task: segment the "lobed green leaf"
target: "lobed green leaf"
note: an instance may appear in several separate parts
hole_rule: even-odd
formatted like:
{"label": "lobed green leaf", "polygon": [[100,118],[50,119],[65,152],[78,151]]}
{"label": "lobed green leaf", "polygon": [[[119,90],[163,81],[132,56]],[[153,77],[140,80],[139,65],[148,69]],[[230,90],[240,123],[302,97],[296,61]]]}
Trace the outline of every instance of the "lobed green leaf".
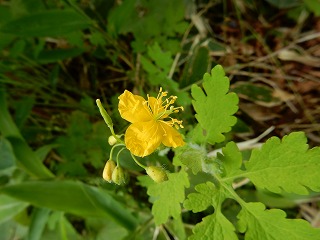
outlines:
{"label": "lobed green leaf", "polygon": [[193,234],[190,238],[189,236],[189,240],[206,240],[210,239],[219,240],[236,240],[238,239],[236,234],[235,233],[235,228],[232,224],[220,211],[216,211],[216,212],[202,219],[202,222],[198,223],[193,230]]}
{"label": "lobed green leaf", "polygon": [[190,239],[198,240],[213,239],[231,239],[229,240],[238,239],[235,233],[235,229],[231,222],[221,213],[221,206],[223,202],[228,195],[224,188],[217,188],[211,181],[206,183],[199,184],[195,187],[196,193],[190,193],[184,203],[185,208],[194,212],[198,212],[206,210],[209,206],[213,206],[215,210],[214,214],[208,216],[202,219],[202,222],[198,223],[193,230],[194,235],[191,236]]}
{"label": "lobed green leaf", "polygon": [[258,149],[253,150],[249,161],[245,164],[246,170],[243,176],[248,177],[257,187],[264,188],[272,192],[281,193],[282,190],[290,193],[303,194],[308,194],[308,188],[314,191],[320,191],[320,186],[319,182],[320,176],[320,148],[318,147],[308,150],[307,140],[303,132],[295,132],[286,136],[281,140],[276,137],[272,137],[264,144],[260,150]]}
{"label": "lobed green leaf", "polygon": [[219,154],[219,159],[221,159],[222,163],[225,173],[225,175],[230,177],[231,176],[234,174],[239,173],[239,169],[241,168],[242,162],[242,155],[238,148],[238,146],[233,142],[229,142],[222,150],[223,155]]}
{"label": "lobed green leaf", "polygon": [[238,226],[240,232],[245,233],[245,240],[254,240],[258,239],[271,240],[277,239],[278,240],[313,240],[320,239],[320,229],[314,228],[306,221],[299,219],[285,219],[286,215],[284,211],[277,209],[266,210],[264,205],[261,203],[246,203],[242,205],[242,209],[238,216],[239,219]]}
{"label": "lobed green leaf", "polygon": [[152,207],[152,211],[156,225],[164,224],[168,219],[171,216],[177,220],[180,216],[181,212],[181,208],[180,204],[184,201],[185,197],[185,187],[189,187],[189,182],[187,172],[182,171],[178,173],[172,173],[168,174],[168,180],[161,183],[155,184],[150,185],[147,192],[149,196],[158,197],[157,198]]}
{"label": "lobed green leaf", "polygon": [[190,193],[187,197],[187,198],[184,202],[184,207],[189,210],[191,210],[194,212],[200,212],[205,210],[210,206],[218,207],[219,205],[220,200],[224,201],[224,197],[220,198],[219,195],[219,191],[212,182],[208,182],[206,183],[198,184],[194,189],[198,192],[196,193]]}
{"label": "lobed green leaf", "polygon": [[194,99],[192,102],[194,108],[196,112],[195,116],[201,127],[206,132],[204,137],[208,143],[213,144],[224,141],[225,138],[223,134],[230,131],[232,126],[236,123],[236,117],[232,116],[238,109],[238,96],[234,93],[228,93],[229,89],[229,79],[226,77],[222,66],[218,65],[211,70],[211,75],[207,73],[203,75],[203,85],[204,91],[196,85],[192,85],[191,94]]}
{"label": "lobed green leaf", "polygon": [[180,166],[184,165],[191,169],[194,175],[195,174],[196,174],[202,170],[202,166],[203,162],[207,157],[207,155],[205,149],[198,146],[192,146],[186,145],[176,150],[175,161],[174,159],[174,164]]}

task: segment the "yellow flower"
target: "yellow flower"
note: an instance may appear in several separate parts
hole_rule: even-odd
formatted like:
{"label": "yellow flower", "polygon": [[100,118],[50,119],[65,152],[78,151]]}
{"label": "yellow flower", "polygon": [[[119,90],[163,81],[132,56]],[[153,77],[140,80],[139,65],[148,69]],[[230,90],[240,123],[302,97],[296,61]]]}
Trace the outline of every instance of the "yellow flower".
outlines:
{"label": "yellow flower", "polygon": [[168,147],[174,147],[183,146],[184,142],[181,135],[175,128],[183,127],[182,122],[169,116],[172,113],[176,113],[184,109],[181,107],[175,107],[171,106],[177,98],[176,96],[171,96],[163,101],[162,98],[167,96],[167,92],[163,92],[161,87],[157,98],[148,96],[147,100],[140,96],[132,94],[130,91],[125,90],[125,92],[119,96],[119,103],[118,107],[121,117],[132,123],[125,132],[125,142],[126,146],[134,155],[142,157],[149,155],[157,149],[161,143]]}

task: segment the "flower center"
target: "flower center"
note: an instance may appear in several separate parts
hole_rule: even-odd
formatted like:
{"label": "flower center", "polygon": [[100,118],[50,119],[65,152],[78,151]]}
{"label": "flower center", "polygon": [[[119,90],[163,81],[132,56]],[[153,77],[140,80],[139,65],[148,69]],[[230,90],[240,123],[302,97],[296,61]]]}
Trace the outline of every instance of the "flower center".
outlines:
{"label": "flower center", "polygon": [[169,116],[173,113],[177,113],[181,110],[182,111],[184,110],[182,106],[178,107],[175,107],[171,105],[175,103],[177,96],[170,96],[163,101],[162,98],[167,96],[168,92],[164,91],[163,93],[162,88],[161,86],[157,97],[158,98],[150,98],[148,94],[148,96],[147,105],[149,110],[153,115],[155,120],[157,121],[161,121],[171,126],[173,126],[178,129],[179,127],[183,129],[182,120],[178,120]]}

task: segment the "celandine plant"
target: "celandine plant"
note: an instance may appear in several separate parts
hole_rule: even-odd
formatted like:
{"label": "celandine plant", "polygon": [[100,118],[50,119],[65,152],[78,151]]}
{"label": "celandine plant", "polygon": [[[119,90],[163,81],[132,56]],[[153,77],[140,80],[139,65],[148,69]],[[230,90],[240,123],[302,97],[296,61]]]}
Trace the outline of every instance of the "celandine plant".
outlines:
{"label": "celandine plant", "polygon": [[[230,131],[232,126],[236,123],[236,119],[233,115],[238,109],[238,98],[236,94],[229,92],[229,80],[225,75],[223,68],[219,65],[212,69],[211,74],[206,73],[203,78],[203,89],[196,85],[192,85],[191,94],[193,98],[192,104],[196,113],[197,124],[189,134],[184,139],[177,129],[182,127],[182,121],[172,118],[170,114],[177,113],[183,108],[173,106],[177,97],[164,98],[168,95],[161,88],[157,98],[148,96],[147,100],[126,90],[119,98],[119,110],[121,117],[132,123],[128,128],[122,141],[122,136],[114,133],[112,121],[98,99],[97,104],[104,119],[111,131],[112,136],[109,142],[114,144],[110,155],[110,159],[106,164],[103,174],[105,180],[119,184],[125,184],[127,180],[127,172],[119,165],[118,156],[115,163],[111,158],[113,149],[120,146],[129,150],[134,161],[143,168],[154,181],[149,181],[146,176],[138,177],[141,185],[147,187],[147,192],[153,201],[152,211],[156,226],[172,221],[177,235],[182,239],[186,238],[181,215],[182,211],[190,210],[195,213],[205,211],[212,205],[214,212],[201,220],[192,230],[192,234],[189,239],[199,240],[203,239],[228,240],[235,240],[239,237],[250,240],[264,239],[280,239],[301,240],[320,239],[320,229],[313,228],[308,222],[301,219],[287,219],[284,211],[277,209],[266,209],[265,205],[259,202],[246,202],[238,195],[233,186],[241,180],[250,180],[256,188],[265,189],[274,193],[291,193],[305,195],[310,191],[320,192],[320,147],[308,149],[307,140],[303,132],[294,132],[282,138],[272,137],[258,149],[253,150],[249,159],[245,161],[236,143],[230,141],[223,147],[221,152],[214,155],[206,153],[207,146],[226,141],[224,134]],[[179,169],[175,172],[168,172],[157,166],[144,166],[135,156],[144,157],[155,151],[161,145],[174,148],[175,155],[172,163]],[[241,208],[237,216],[238,222],[235,224],[222,213],[222,205],[226,199],[231,199],[237,202]]]}

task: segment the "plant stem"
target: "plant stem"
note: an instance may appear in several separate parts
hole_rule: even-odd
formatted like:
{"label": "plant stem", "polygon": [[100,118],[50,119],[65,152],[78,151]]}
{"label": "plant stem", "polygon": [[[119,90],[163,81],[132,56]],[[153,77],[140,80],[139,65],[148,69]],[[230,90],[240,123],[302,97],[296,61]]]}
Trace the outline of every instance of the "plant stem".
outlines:
{"label": "plant stem", "polygon": [[146,170],[147,167],[139,162],[131,152],[131,155],[133,159],[136,163],[138,165],[144,169]]}
{"label": "plant stem", "polygon": [[118,153],[117,154],[116,158],[117,166],[119,166],[119,156],[121,152],[125,149],[127,149],[125,147],[121,149],[120,149]]}
{"label": "plant stem", "polygon": [[[116,144],[113,146],[112,146],[109,156],[109,160],[112,160],[112,157],[114,149],[119,146],[124,146],[124,144],[120,143],[121,144]],[[118,155],[117,156],[118,158]]]}

